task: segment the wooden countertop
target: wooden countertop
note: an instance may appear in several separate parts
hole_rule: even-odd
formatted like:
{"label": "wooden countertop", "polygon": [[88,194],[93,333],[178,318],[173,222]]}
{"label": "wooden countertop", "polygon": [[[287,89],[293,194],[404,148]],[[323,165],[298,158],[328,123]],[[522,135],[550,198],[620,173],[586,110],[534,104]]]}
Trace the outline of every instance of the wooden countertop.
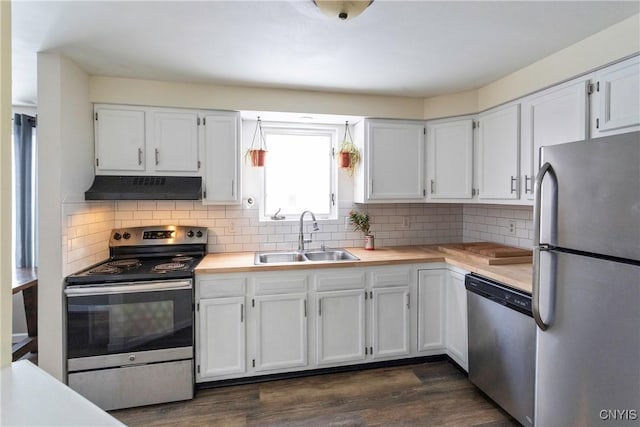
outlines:
{"label": "wooden countertop", "polygon": [[402,264],[411,264],[444,262],[471,272],[490,278],[526,292],[531,293],[532,283],[532,267],[531,263],[506,265],[487,265],[440,251],[437,247],[447,245],[432,245],[430,246],[412,246],[379,248],[372,251],[365,250],[361,248],[344,248],[360,259],[360,261],[318,262],[260,265],[254,265],[254,252],[219,253],[207,255],[196,268],[196,274],[272,271],[329,268],[339,268]]}

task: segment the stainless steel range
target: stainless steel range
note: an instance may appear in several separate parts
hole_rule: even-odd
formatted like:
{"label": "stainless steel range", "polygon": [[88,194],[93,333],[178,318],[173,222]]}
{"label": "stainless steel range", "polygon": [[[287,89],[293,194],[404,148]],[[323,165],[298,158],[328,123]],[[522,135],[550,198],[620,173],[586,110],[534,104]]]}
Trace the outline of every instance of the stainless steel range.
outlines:
{"label": "stainless steel range", "polygon": [[66,316],[68,385],[105,410],[145,405],[193,398],[194,389],[193,356],[194,337],[193,288],[194,269],[206,253],[207,229],[202,227],[178,226],[148,226],[113,230],[109,241],[110,257],[107,261],[67,277],[65,291],[67,305]]}

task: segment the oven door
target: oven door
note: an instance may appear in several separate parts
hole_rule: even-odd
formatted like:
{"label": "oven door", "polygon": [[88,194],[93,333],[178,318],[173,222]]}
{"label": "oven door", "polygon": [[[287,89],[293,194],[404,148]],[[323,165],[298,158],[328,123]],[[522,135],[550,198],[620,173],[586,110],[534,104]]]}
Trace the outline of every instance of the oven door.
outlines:
{"label": "oven door", "polygon": [[159,350],[185,348],[193,349],[193,290],[192,279],[169,281],[120,283],[112,284],[75,286],[65,288],[67,299],[67,359],[112,355],[124,353],[129,354],[142,352],[155,353]]}

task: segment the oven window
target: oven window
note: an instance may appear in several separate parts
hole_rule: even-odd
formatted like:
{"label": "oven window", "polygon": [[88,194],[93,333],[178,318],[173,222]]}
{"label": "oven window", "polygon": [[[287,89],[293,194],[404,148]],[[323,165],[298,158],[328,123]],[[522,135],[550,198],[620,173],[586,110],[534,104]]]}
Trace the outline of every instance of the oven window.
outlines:
{"label": "oven window", "polygon": [[145,292],[128,294],[69,297],[67,303],[67,339],[68,357],[71,358],[191,346],[193,330],[192,295],[191,290],[174,290],[170,291]]}

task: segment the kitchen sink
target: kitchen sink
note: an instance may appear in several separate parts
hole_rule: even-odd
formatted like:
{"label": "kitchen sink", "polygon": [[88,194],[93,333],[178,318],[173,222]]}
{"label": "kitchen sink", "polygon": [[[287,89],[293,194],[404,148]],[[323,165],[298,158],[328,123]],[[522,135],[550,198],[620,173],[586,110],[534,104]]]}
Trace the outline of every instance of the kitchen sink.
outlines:
{"label": "kitchen sink", "polygon": [[305,252],[305,256],[311,261],[339,261],[360,260],[357,257],[345,250],[339,249],[330,249],[332,250],[319,251],[315,251]]}
{"label": "kitchen sink", "polygon": [[354,261],[360,259],[343,249],[329,249],[325,250],[317,250],[301,252],[295,251],[269,252],[255,252],[254,264],[258,265],[269,264],[308,263],[327,261]]}
{"label": "kitchen sink", "polygon": [[262,264],[285,263],[291,263],[304,262],[308,261],[304,254],[297,252],[270,252],[268,253],[256,253],[255,258],[255,264]]}

